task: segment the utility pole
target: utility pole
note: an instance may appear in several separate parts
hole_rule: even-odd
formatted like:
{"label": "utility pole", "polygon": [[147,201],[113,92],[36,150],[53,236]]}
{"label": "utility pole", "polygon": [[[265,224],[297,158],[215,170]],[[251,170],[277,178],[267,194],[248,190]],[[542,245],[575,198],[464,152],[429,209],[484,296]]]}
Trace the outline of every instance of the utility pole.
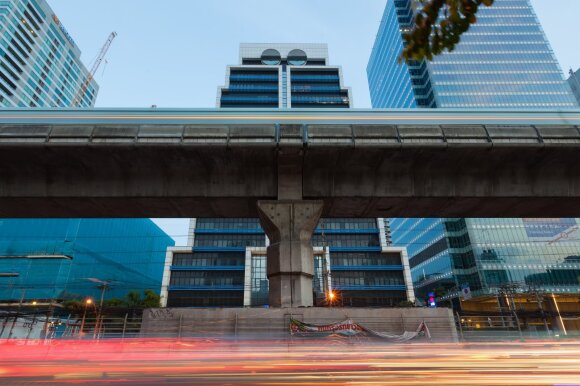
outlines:
{"label": "utility pole", "polygon": [[538,306],[543,323],[546,331],[549,336],[551,334],[547,321],[546,313],[545,312],[542,303],[544,299],[544,295],[545,295],[544,291],[539,290],[536,285],[530,285],[528,289],[528,291],[535,299]]}
{"label": "utility pole", "polygon": [[104,299],[105,291],[110,288],[112,282],[108,281],[104,281],[94,278],[88,278],[86,279],[93,282],[99,284],[97,288],[101,289],[101,294],[98,312],[97,314],[95,327],[93,337],[95,340],[99,334],[100,337],[101,326],[102,322],[102,311]]}

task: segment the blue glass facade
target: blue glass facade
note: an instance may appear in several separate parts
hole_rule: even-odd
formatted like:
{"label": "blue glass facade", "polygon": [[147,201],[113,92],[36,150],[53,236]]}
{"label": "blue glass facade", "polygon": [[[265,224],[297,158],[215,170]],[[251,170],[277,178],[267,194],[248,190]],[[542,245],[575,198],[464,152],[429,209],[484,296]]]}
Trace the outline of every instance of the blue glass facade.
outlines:
{"label": "blue glass facade", "polygon": [[3,301],[60,300],[69,298],[100,297],[101,293],[96,284],[86,279],[93,278],[111,282],[111,288],[106,291],[106,298],[124,297],[130,290],[142,291],[148,289],[160,291],[166,249],[175,242],[149,219],[0,219],[0,273],[7,274],[0,278],[0,297]]}
{"label": "blue glass facade", "polygon": [[563,75],[529,0],[496,0],[492,7],[481,7],[478,13],[478,20],[462,38],[454,51],[444,53],[430,62],[399,63],[398,58],[403,47],[402,33],[412,23],[414,0],[388,0],[367,70],[373,108],[401,108],[424,107],[459,108],[574,108],[578,106]]}
{"label": "blue glass facade", "polygon": [[[423,103],[429,103],[425,97],[425,92],[421,93],[420,87],[415,87],[415,83],[420,83],[423,77],[429,78],[425,63],[399,63],[398,58],[404,46],[401,31],[410,27],[413,19],[413,14],[410,0],[396,1],[388,0],[367,68],[367,74],[372,105],[376,108],[412,108],[419,107],[419,100]],[[433,101],[433,97],[430,90],[428,90],[429,100]]]}
{"label": "blue glass facade", "polygon": [[[478,13],[478,22],[465,33],[454,52],[446,52],[429,62],[399,63],[398,59],[403,46],[402,32],[411,26],[415,2],[411,0],[388,0],[383,17],[367,68],[372,104],[374,108],[485,108],[538,109],[573,108],[577,106],[529,0],[495,0],[493,7],[481,7]],[[393,245],[407,247],[413,283],[417,296],[425,299],[428,292],[434,291],[443,298],[457,297],[460,286],[469,285],[474,297],[494,294],[500,284],[517,283],[524,288],[531,285],[547,291],[564,294],[578,293],[580,289],[578,266],[575,256],[580,254],[580,246],[574,238],[576,219],[466,219],[394,218],[389,220]],[[534,226],[547,232],[544,236],[533,231]]]}
{"label": "blue glass facade", "polygon": [[434,288],[442,286],[448,289],[456,286],[447,236],[445,228],[444,219],[434,218],[394,218],[389,220],[393,245],[406,247],[409,257],[409,262],[413,284],[417,296],[424,299]]}
{"label": "blue glass facade", "polygon": [[[87,78],[88,72],[80,60],[80,50],[45,0],[9,0],[0,2],[0,107],[67,107],[71,105],[77,93]],[[98,91],[98,84],[92,79],[81,102],[79,107],[90,107],[94,105]]]}
{"label": "blue glass facade", "polygon": [[523,289],[531,287],[550,293],[577,295],[580,291],[580,218],[526,218],[482,219],[446,218],[442,219],[394,219],[390,221],[394,244],[408,247],[413,282],[417,295],[424,298],[428,292],[436,291],[441,297],[455,296],[458,288],[468,284],[474,297],[496,294],[500,285],[517,284]]}

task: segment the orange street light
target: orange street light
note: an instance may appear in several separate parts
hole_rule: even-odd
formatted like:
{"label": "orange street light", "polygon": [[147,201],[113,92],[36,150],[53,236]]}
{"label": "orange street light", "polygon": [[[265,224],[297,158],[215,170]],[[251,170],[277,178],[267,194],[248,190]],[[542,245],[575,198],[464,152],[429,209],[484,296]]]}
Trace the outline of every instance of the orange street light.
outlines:
{"label": "orange street light", "polygon": [[82,339],[84,332],[83,333],[85,323],[87,308],[87,306],[93,303],[93,301],[91,298],[87,298],[85,301],[85,305],[82,319],[79,334]]}

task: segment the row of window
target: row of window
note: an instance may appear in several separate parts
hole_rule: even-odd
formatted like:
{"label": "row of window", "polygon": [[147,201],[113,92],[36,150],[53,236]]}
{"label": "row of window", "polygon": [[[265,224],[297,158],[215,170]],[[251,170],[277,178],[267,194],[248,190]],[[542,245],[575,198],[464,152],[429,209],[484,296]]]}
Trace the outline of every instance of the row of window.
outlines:
{"label": "row of window", "polygon": [[244,286],[244,271],[230,271],[226,272],[218,271],[173,271],[171,274],[170,285],[173,286]]}
{"label": "row of window", "polygon": [[[256,229],[261,227],[259,219],[255,218],[198,218],[196,221],[196,228],[203,229]],[[377,228],[377,223],[375,218],[362,219],[358,218],[325,218],[320,220],[316,230],[319,231],[323,229],[372,229]]]}
{"label": "row of window", "polygon": [[380,246],[380,243],[378,234],[314,234],[312,238],[312,244],[319,246],[342,247],[375,247]]}
{"label": "row of window", "polygon": [[252,229],[261,228],[260,224],[259,219],[255,218],[198,218],[196,221],[196,228],[203,229]]}
{"label": "row of window", "polygon": [[[263,233],[253,234],[213,234],[197,233],[195,238],[194,247],[260,247],[266,245],[266,237]],[[368,234],[346,234],[324,233],[315,233],[312,238],[312,245],[317,246],[344,247],[376,247],[380,246],[379,235],[374,233]]]}
{"label": "row of window", "polygon": [[341,286],[360,285],[405,285],[403,274],[401,271],[334,271],[332,274],[332,279],[333,285]]}
{"label": "row of window", "polygon": [[233,234],[229,235],[215,234],[197,234],[195,238],[194,246],[199,247],[256,247],[265,246],[265,234]]}
{"label": "row of window", "polygon": [[337,253],[331,253],[330,258],[331,262],[331,266],[364,266],[397,265],[402,265],[400,254],[396,253],[389,253],[357,252],[349,253],[339,252]]}
{"label": "row of window", "polygon": [[223,266],[243,266],[245,263],[245,253],[235,253],[213,252],[196,252],[194,253],[178,253],[174,254],[172,265],[177,267],[182,266],[198,267]]}

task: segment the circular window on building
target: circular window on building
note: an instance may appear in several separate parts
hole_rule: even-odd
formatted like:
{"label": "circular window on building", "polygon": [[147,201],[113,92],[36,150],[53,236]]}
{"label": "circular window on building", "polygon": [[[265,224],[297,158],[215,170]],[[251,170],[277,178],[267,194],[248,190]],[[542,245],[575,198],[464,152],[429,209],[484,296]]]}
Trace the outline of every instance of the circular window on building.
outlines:
{"label": "circular window on building", "polygon": [[281,56],[279,52],[277,50],[273,49],[267,49],[262,53],[261,60],[262,64],[267,65],[279,65],[281,62]]}
{"label": "circular window on building", "polygon": [[301,66],[305,65],[307,61],[307,57],[306,53],[302,50],[298,49],[293,49],[295,50],[290,51],[288,55],[288,64],[294,66]]}

